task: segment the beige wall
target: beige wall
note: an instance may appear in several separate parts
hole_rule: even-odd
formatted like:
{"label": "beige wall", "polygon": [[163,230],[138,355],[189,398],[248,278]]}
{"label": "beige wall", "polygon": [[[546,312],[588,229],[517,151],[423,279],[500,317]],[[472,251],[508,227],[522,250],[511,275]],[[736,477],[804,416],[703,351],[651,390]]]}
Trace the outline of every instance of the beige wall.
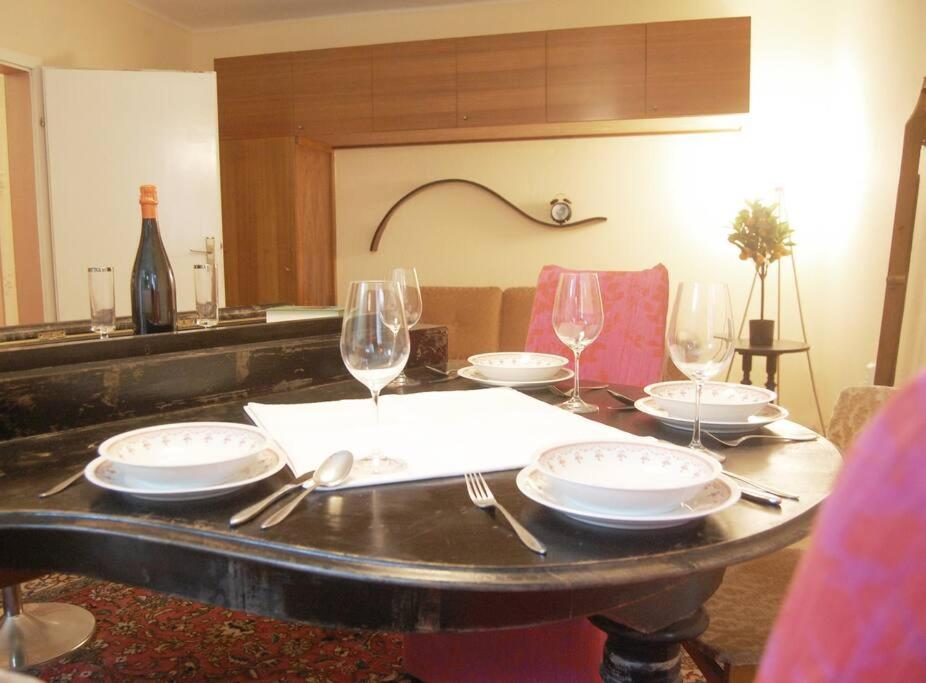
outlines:
{"label": "beige wall", "polygon": [[187,69],[191,68],[192,40],[189,31],[137,8],[124,0],[0,0],[0,48],[25,54],[40,59],[45,66],[84,68],[134,69]]}
{"label": "beige wall", "polygon": [[[354,44],[599,24],[735,15],[753,16],[752,107],[745,129],[741,133],[452,145],[339,151],[336,155],[339,287],[351,279],[382,276],[392,264],[416,265],[425,284],[530,285],[545,262],[585,268],[636,269],[663,261],[674,279],[711,278],[729,282],[737,310],[742,311],[753,272],[726,242],[726,227],[745,198],[772,196],[773,187],[784,186],[787,212],[795,228],[801,292],[825,416],[842,386],[866,380],[866,364],[875,358],[903,125],[913,106],[926,66],[926,5],[920,0],[815,0],[584,1],[540,0],[289,22],[194,34],[193,65],[207,69],[213,57]],[[560,191],[573,199],[576,218],[604,214],[607,223],[573,230],[545,230],[527,223],[493,200],[466,187],[446,187],[418,197],[395,214],[378,254],[366,251],[373,230],[388,207],[411,187],[443,176],[469,178],[487,184],[526,209],[543,216],[548,199]],[[783,401],[802,422],[815,423],[805,361],[796,356],[784,362]],[[800,335],[790,270],[785,272],[784,335]]]}

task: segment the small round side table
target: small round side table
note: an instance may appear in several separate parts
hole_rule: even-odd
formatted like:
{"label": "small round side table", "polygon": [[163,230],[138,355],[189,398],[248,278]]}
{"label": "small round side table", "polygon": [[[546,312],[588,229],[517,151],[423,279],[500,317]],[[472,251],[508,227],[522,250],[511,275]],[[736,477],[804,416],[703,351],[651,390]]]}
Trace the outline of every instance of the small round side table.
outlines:
{"label": "small round side table", "polygon": [[752,384],[750,377],[752,369],[752,360],[754,356],[762,356],[766,358],[766,380],[765,387],[772,391],[776,391],[779,360],[780,355],[803,352],[808,353],[810,348],[809,344],[803,341],[785,340],[775,340],[770,346],[761,346],[751,345],[748,339],[739,339],[735,347],[735,352],[740,353],[742,357],[743,378],[741,383],[748,385]]}

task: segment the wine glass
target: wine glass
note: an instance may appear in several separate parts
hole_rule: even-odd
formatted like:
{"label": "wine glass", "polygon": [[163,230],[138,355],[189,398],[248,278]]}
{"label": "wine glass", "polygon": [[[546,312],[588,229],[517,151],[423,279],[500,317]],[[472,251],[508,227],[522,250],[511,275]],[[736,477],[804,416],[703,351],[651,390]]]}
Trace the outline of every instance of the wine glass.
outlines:
{"label": "wine glass", "polygon": [[98,333],[101,339],[107,339],[110,333],[115,330],[114,273],[112,267],[88,267],[88,278],[91,316],[90,314],[91,331]]}
{"label": "wine glass", "polygon": [[705,382],[715,376],[729,363],[734,351],[734,339],[732,310],[728,288],[725,284],[696,282],[679,283],[665,339],[674,364],[695,384],[695,418],[690,448],[705,450],[701,444],[700,405],[703,386]]}
{"label": "wine glass", "polygon": [[587,403],[581,398],[579,390],[579,369],[581,352],[598,337],[602,330],[604,321],[603,306],[597,273],[591,272],[565,272],[560,275],[553,308],[552,321],[556,336],[574,352],[574,389],[571,397],[559,406],[562,408],[577,413],[589,413],[598,411],[598,407]]}
{"label": "wine glass", "polygon": [[[355,281],[350,284],[345,307],[340,346],[342,358],[349,372],[369,389],[373,400],[377,431],[379,428],[379,394],[403,369],[409,357],[410,343],[403,302],[398,283],[391,281]],[[361,473],[380,474],[396,471],[406,466],[403,461],[383,455],[381,447],[377,444],[370,455],[357,461],[354,468]]]}
{"label": "wine glass", "polygon": [[[422,301],[417,273],[415,268],[394,268],[391,272],[389,279],[398,284],[404,307],[406,321],[409,330],[418,323],[422,315]],[[407,377],[403,368],[399,375],[389,385],[398,388],[416,385],[420,382]]]}

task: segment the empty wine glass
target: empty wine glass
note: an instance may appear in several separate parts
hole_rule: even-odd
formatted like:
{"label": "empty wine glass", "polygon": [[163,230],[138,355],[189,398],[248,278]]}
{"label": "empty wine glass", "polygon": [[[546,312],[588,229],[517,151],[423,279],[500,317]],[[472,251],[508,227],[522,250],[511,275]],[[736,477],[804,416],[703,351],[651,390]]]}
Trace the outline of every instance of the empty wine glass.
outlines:
{"label": "empty wine glass", "polygon": [[577,413],[589,413],[598,411],[598,407],[587,403],[581,398],[579,390],[580,364],[580,353],[598,337],[602,330],[604,321],[603,306],[597,273],[591,272],[565,272],[560,275],[553,308],[552,321],[556,336],[574,352],[574,389],[571,397],[559,406],[562,408]]}
{"label": "empty wine glass", "polygon": [[688,447],[702,450],[700,421],[701,396],[704,383],[719,373],[731,360],[734,350],[733,319],[729,293],[726,284],[716,283],[688,282],[679,284],[666,334],[668,348],[674,364],[695,383],[695,415],[692,439]]}
{"label": "empty wine glass", "polygon": [[[345,309],[340,344],[342,358],[349,372],[369,389],[372,396],[376,418],[375,427],[379,430],[379,394],[403,369],[409,357],[410,342],[402,298],[398,283],[391,281],[355,281],[350,284]],[[357,461],[354,468],[361,473],[380,474],[395,471],[406,466],[403,461],[383,455],[381,445],[377,442],[371,454]]]}
{"label": "empty wine glass", "polygon": [[115,331],[114,273],[113,267],[88,267],[88,278],[90,301],[90,311],[91,331],[98,333],[101,339],[107,339],[110,333]]}
{"label": "empty wine glass", "polygon": [[[422,315],[422,301],[417,273],[415,268],[394,268],[390,275],[390,280],[397,283],[403,300],[406,322],[409,329],[419,322]],[[416,385],[420,382],[407,377],[403,368],[402,372],[390,383],[390,387],[403,387]]]}

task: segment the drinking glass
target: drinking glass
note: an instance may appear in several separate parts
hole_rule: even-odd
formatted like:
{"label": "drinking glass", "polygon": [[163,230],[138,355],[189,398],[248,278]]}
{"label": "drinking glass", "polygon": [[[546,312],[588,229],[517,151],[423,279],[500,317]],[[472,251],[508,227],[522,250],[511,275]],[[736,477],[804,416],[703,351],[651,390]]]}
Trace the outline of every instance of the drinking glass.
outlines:
{"label": "drinking glass", "polygon": [[196,317],[196,325],[206,328],[215,327],[218,323],[217,290],[214,266],[207,264],[194,264],[193,271]]}
{"label": "drinking glass", "polygon": [[562,408],[577,413],[589,413],[598,411],[598,407],[587,403],[580,396],[580,353],[597,338],[602,331],[604,320],[603,306],[597,273],[589,272],[565,272],[560,275],[553,308],[552,321],[556,336],[574,352],[574,390],[571,397],[559,406]]}
{"label": "drinking glass", "polygon": [[[389,279],[398,284],[400,293],[402,297],[407,325],[409,329],[413,328],[419,321],[422,315],[422,301],[417,273],[415,268],[394,268],[391,272]],[[420,382],[407,377],[403,368],[402,372],[390,383],[391,387],[403,387],[416,385]]]}
{"label": "drinking glass", "polygon": [[92,331],[100,334],[100,339],[107,339],[110,333],[115,330],[114,274],[113,267],[88,267],[88,278],[91,314],[90,319]]}
{"label": "drinking glass", "polygon": [[[355,281],[350,284],[345,307],[340,344],[342,358],[349,372],[369,389],[373,400],[377,430],[379,430],[379,394],[404,368],[410,354],[410,342],[403,301],[398,283],[391,281]],[[380,445],[376,443],[371,454],[355,462],[355,469],[362,473],[377,474],[395,471],[406,466],[403,461],[383,455]]]}
{"label": "drinking glass", "polygon": [[718,374],[729,363],[734,351],[734,336],[732,310],[727,285],[718,283],[686,282],[678,286],[666,334],[667,345],[674,364],[695,383],[695,418],[690,448],[705,450],[701,444],[700,403],[704,383]]}

